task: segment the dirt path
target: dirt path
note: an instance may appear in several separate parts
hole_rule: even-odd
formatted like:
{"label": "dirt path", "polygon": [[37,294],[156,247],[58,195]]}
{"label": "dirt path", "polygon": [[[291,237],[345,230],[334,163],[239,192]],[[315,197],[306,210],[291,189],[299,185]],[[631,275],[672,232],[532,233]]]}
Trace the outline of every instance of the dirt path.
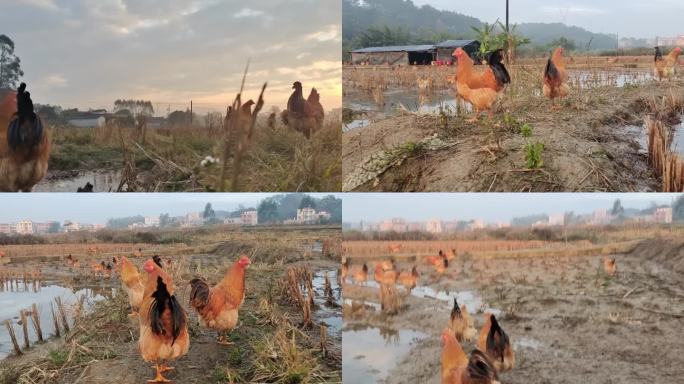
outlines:
{"label": "dirt path", "polygon": [[[613,278],[606,277],[599,268],[602,257],[547,258],[543,259],[506,259],[455,263],[448,275],[438,281],[432,278],[422,281],[433,288],[448,291],[472,291],[482,296],[484,305],[501,310],[500,323],[511,338],[516,352],[517,368],[502,375],[502,383],[511,384],[550,383],[669,383],[678,381],[684,372],[679,360],[684,348],[678,340],[684,308],[684,280],[681,270],[684,266],[684,242],[645,241],[630,254],[617,256],[618,274]],[[451,302],[411,297],[402,312],[394,317],[387,317],[372,311],[362,315],[345,316],[346,327],[366,325],[396,329],[408,329],[426,333],[428,337],[414,343],[410,351],[397,366],[389,372],[387,383],[439,383],[441,344],[438,338],[449,317]],[[367,289],[345,289],[345,297],[372,300],[378,294]],[[476,314],[475,324],[479,331],[483,323],[482,314]],[[474,343],[466,343],[466,352],[474,348]]]}
{"label": "dirt path", "polygon": [[[594,88],[577,93],[565,101],[561,109],[551,112],[549,100],[534,96],[505,95],[492,121],[482,118],[478,124],[467,123],[464,117],[417,115],[409,114],[388,119],[343,134],[343,191],[485,191],[508,192],[531,191],[660,191],[660,182],[651,169],[642,144],[644,137],[640,129],[654,102],[660,105],[663,97],[684,98],[684,80],[667,83],[649,82],[636,86]],[[537,171],[527,170],[523,148],[527,140],[542,143],[544,147],[542,158],[544,165]],[[528,140],[522,137],[520,129],[525,123],[532,127],[532,135]],[[670,112],[665,118],[671,123],[678,123],[679,115]]]}

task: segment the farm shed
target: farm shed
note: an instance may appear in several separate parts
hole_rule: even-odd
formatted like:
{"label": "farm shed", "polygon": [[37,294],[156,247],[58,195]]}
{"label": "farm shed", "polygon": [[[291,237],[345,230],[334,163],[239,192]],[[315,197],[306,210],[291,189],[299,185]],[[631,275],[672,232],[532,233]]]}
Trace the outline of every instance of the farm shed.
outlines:
{"label": "farm shed", "polygon": [[352,60],[352,64],[383,65],[408,65],[413,64],[428,65],[435,60],[435,49],[433,45],[413,45],[409,46],[401,46],[373,47],[356,50],[351,52]]}
{"label": "farm shed", "polygon": [[475,40],[448,40],[438,44],[430,45],[391,46],[381,47],[369,47],[351,51],[351,56],[352,64],[357,65],[429,65],[434,61],[451,62],[453,59],[451,55],[455,49],[461,47],[472,57],[476,57],[478,51],[480,47],[480,43]]}
{"label": "farm shed", "polygon": [[67,118],[68,124],[76,127],[83,128],[90,128],[103,127],[106,122],[105,116],[98,114],[86,112],[73,114]]}
{"label": "farm shed", "polygon": [[454,59],[452,55],[454,51],[458,48],[462,48],[469,56],[475,59],[477,57],[480,47],[480,42],[475,40],[448,40],[435,45],[436,53],[436,60],[447,62],[453,61]]}

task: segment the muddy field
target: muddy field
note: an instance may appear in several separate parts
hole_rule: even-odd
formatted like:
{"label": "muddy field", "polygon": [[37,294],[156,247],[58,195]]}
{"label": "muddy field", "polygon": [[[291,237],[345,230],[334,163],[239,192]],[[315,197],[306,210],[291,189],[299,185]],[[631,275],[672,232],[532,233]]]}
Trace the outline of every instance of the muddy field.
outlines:
{"label": "muddy field", "polygon": [[[569,65],[571,95],[562,102],[559,110],[552,110],[550,101],[542,97],[542,64],[536,63],[510,67],[513,82],[504,92],[490,120],[485,115],[476,123],[466,122],[472,116],[468,106],[456,102],[449,77],[453,75],[455,68],[419,69],[397,75],[389,71],[375,76],[370,69],[344,71],[345,97],[345,131],[343,135],[343,191],[484,191],[509,192],[532,191],[542,192],[559,191],[662,191],[662,181],[649,163],[646,118],[662,120],[670,132],[670,146],[673,151],[682,153],[681,130],[684,79],[658,83],[644,64],[608,63],[600,65],[590,62],[593,66]],[[539,155],[541,161],[530,168],[524,147],[535,142],[544,146]],[[433,86],[425,91],[416,85],[417,79],[428,79]],[[526,125],[531,130],[528,137],[521,133]]]}
{"label": "muddy field", "polygon": [[[501,375],[501,383],[676,383],[684,373],[679,357],[684,351],[678,336],[684,310],[684,273],[684,243],[680,240],[655,238],[636,244],[631,251],[616,255],[618,273],[611,278],[602,269],[603,255],[597,253],[591,256],[481,259],[476,257],[456,259],[440,279],[429,266],[419,264],[420,277],[417,288],[404,297],[400,313],[391,317],[379,311],[377,283],[373,282],[371,263],[367,287],[348,283],[344,288],[344,369],[353,368],[357,373],[353,382],[368,383],[440,383],[441,332],[447,325],[454,297],[467,306],[479,331],[483,324],[483,310],[494,312],[511,339],[516,355],[516,368]],[[474,348],[474,342],[465,342],[464,349],[468,352]],[[363,260],[350,257],[352,264],[360,264]],[[400,263],[400,268],[410,268],[413,264]]]}
{"label": "muddy field", "polygon": [[[196,233],[185,249],[170,246],[168,254],[149,245],[143,255],[131,258],[140,269],[143,261],[159,251],[173,279],[178,299],[189,315],[190,349],[187,355],[171,363],[177,369],[164,374],[175,383],[270,382],[341,382],[341,291],[337,282],[340,248],[340,230],[334,227],[312,227],[311,229],[241,230],[234,233]],[[110,254],[89,254],[85,252],[75,255],[82,264],[77,268],[66,264],[62,257],[14,257],[10,263],[0,267],[6,274],[25,275],[40,269],[42,288],[37,291],[49,295],[57,291],[52,288],[69,289],[77,296],[83,294],[83,286],[99,286],[111,293],[92,300],[92,307],[84,318],[74,318],[71,331],[66,336],[35,344],[21,356],[11,355],[0,362],[0,383],[138,383],[153,377],[154,370],[142,360],[138,351],[138,318],[129,318],[128,298],[120,288],[120,281],[116,272],[110,276],[91,270],[91,264],[110,259]],[[247,254],[252,262],[246,273],[246,296],[238,326],[227,335],[234,344],[229,346],[217,345],[215,332],[199,326],[196,312],[188,305],[190,292],[189,281],[195,277],[203,277],[212,285],[219,281],[227,269],[242,254]],[[314,305],[310,324],[305,324],[302,311],[283,292],[288,269],[306,268],[312,275]],[[332,290],[331,296],[325,293],[326,275]],[[328,335],[322,336],[322,326]]]}

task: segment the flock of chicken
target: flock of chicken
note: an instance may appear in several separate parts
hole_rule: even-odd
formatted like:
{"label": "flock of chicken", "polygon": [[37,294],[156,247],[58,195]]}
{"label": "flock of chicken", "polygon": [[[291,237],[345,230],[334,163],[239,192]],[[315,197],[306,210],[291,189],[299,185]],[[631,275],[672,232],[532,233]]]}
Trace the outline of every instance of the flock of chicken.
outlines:
{"label": "flock of chicken", "polygon": [[[441,358],[441,379],[443,384],[494,384],[499,383],[498,373],[513,369],[515,365],[515,353],[511,345],[511,341],[494,314],[485,311],[483,325],[478,336],[473,319],[468,312],[465,305],[459,306],[455,298],[446,326],[441,335],[443,348]],[[393,285],[402,285],[409,294],[416,286],[420,276],[415,265],[410,269],[399,270],[394,260],[376,262],[374,278],[381,288]],[[368,281],[368,267],[366,263],[359,265],[350,265],[348,259],[342,264],[341,277],[343,283],[349,278],[356,284],[365,285]],[[449,254],[439,250],[438,255],[423,258],[424,263],[433,267],[438,278],[449,268],[449,262],[457,258],[457,251],[453,248]],[[616,259],[606,256],[602,261],[605,273],[613,277],[617,271]],[[476,346],[468,356],[464,350],[463,344],[474,340],[477,334]],[[389,245],[390,254],[397,253],[401,247],[397,245]]]}
{"label": "flock of chicken", "polygon": [[[119,273],[123,289],[128,296],[132,312],[129,316],[139,318],[139,350],[144,361],[155,363],[156,377],[148,382],[169,382],[162,374],[172,368],[167,363],[188,353],[190,343],[187,313],[176,297],[174,283],[166,268],[170,267],[170,261],[164,261],[158,255],[144,262],[142,276],[131,260],[124,256],[119,260],[114,258],[115,271]],[[190,282],[191,292],[189,305],[198,313],[201,326],[215,330],[219,333],[218,343],[225,345],[230,344],[223,333],[232,330],[238,323],[238,311],[244,301],[245,293],[245,270],[250,263],[249,257],[243,255],[228,269],[223,278],[216,286],[210,287],[203,279],[195,278]],[[70,256],[66,261],[70,263],[79,262]]]}
{"label": "flock of chicken", "polygon": [[[453,54],[457,61],[456,79],[455,80],[457,97],[471,104],[476,113],[475,117],[468,122],[473,122],[477,120],[481,112],[487,111],[491,117],[494,104],[507,85],[511,82],[510,76],[502,61],[503,57],[502,50],[497,50],[490,53],[487,58],[488,67],[484,71],[475,70],[474,62],[462,48],[457,48]],[[570,88],[567,83],[569,78],[564,59],[564,51],[563,47],[557,47],[548,60],[543,73],[543,95],[551,100],[554,108],[556,99],[562,99],[569,94]],[[654,71],[654,76],[660,80],[669,79],[675,76],[678,59],[682,51],[679,47],[672,50],[665,58],[658,47],[656,47]]]}
{"label": "flock of chicken", "polygon": [[324,119],[324,109],[320,102],[320,96],[316,88],[313,87],[307,99],[303,98],[303,86],[301,82],[297,81],[292,85],[294,90],[288,100],[287,107],[281,114],[281,118],[284,124],[303,134],[308,139],[317,131],[322,127]]}

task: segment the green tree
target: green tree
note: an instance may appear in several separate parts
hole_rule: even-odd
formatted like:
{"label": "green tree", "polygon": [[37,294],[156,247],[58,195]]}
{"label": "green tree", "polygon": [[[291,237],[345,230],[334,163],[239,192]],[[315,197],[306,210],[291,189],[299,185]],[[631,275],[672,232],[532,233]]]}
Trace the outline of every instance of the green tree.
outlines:
{"label": "green tree", "polygon": [[163,214],[161,214],[159,218],[160,220],[160,228],[164,228],[168,227],[171,223],[171,219],[169,214],[167,213]]}
{"label": "green tree", "polygon": [[563,48],[564,50],[569,51],[573,51],[577,49],[577,45],[576,45],[575,41],[567,39],[566,37],[562,37],[555,39],[549,44],[549,48],[554,49],[559,46]]}
{"label": "green tree", "polygon": [[479,54],[481,58],[485,58],[486,54],[497,49],[503,48],[503,42],[499,40],[494,32],[496,24],[491,24],[485,23],[480,27],[471,26],[471,29],[475,32],[476,38],[480,43],[480,47]]}
{"label": "green tree", "polygon": [[684,195],[680,195],[680,197],[674,202],[672,207],[673,209],[673,220],[677,222],[684,222]]}
{"label": "green tree", "polygon": [[144,116],[148,117],[154,115],[154,108],[151,102],[152,101],[118,99],[114,103],[114,111],[118,112],[125,109],[132,113],[136,118],[140,116]]}
{"label": "green tree", "polygon": [[24,73],[21,69],[20,60],[14,53],[15,46],[13,41],[7,36],[3,34],[0,34],[0,88],[16,88],[20,77],[24,75]]}
{"label": "green tree", "polygon": [[394,29],[392,29],[386,25],[382,27],[372,27],[367,29],[358,36],[355,45],[361,47],[389,46],[398,45],[405,45],[409,43],[411,39],[410,35],[407,29],[402,28],[401,26]]}
{"label": "green tree", "polygon": [[207,203],[204,210],[203,214],[203,218],[206,220],[211,220],[215,218],[216,217],[215,212],[212,207],[211,203]]}
{"label": "green tree", "polygon": [[48,233],[59,233],[61,230],[61,224],[58,222],[53,222],[49,224],[51,225],[50,226],[48,230]]}
{"label": "green tree", "polygon": [[278,221],[278,204],[274,200],[270,199],[264,199],[259,205],[257,209],[258,215],[258,222],[267,224],[269,223],[273,223]]}
{"label": "green tree", "polygon": [[614,203],[612,208],[611,213],[614,217],[616,217],[620,218],[624,216],[624,208],[621,203],[620,199],[617,199]]}
{"label": "green tree", "polygon": [[311,197],[307,195],[305,195],[302,199],[299,205],[299,209],[307,208],[311,208],[316,209],[316,204],[315,200]]}

